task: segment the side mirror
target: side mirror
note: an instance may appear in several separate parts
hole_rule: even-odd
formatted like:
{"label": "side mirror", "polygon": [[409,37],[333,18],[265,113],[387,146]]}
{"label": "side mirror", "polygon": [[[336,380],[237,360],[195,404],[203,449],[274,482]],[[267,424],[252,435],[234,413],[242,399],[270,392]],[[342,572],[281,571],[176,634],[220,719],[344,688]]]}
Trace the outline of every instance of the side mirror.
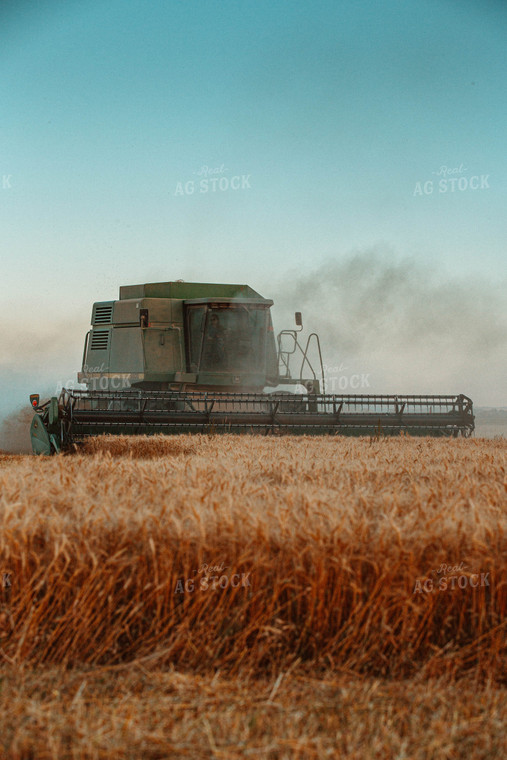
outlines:
{"label": "side mirror", "polygon": [[301,327],[302,325],[302,316],[301,312],[295,312],[295,320],[296,326]]}

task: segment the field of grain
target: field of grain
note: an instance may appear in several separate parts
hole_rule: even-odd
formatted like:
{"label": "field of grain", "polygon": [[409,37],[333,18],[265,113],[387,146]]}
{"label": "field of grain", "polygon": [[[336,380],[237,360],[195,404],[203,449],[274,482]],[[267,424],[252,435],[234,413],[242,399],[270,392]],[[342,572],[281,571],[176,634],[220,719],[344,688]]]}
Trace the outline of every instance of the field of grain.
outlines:
{"label": "field of grain", "polygon": [[265,758],[320,757],[500,758],[507,755],[504,726],[507,719],[507,485],[505,440],[371,439],[178,436],[173,438],[91,440],[83,452],[51,458],[0,456],[0,680],[0,749],[9,758],[119,757]]}

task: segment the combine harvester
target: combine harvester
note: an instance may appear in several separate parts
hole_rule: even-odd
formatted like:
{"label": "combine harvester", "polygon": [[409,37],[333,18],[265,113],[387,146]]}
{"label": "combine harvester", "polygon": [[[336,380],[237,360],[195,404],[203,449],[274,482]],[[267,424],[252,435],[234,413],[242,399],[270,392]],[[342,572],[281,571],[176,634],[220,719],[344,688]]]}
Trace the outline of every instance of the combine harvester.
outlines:
{"label": "combine harvester", "polygon": [[[312,332],[303,346],[297,338],[302,329],[301,313],[296,313],[296,330],[283,330],[275,341],[270,311],[273,304],[246,285],[191,283],[179,281],[120,287],[119,300],[94,303],[90,329],[85,340],[82,369],[77,378],[86,390],[62,389],[61,394],[40,405],[37,393],[29,397],[35,414],[30,428],[34,454],[49,454],[65,450],[91,436],[103,434],[132,435],[212,432],[217,433],[388,435],[403,433],[426,436],[470,436],[474,429],[472,401],[464,395],[326,395],[319,336]],[[323,389],[309,358],[310,348],[317,357]],[[290,370],[291,357],[301,361],[298,377],[292,377]],[[293,386],[292,390],[279,391],[279,386]],[[304,393],[294,392],[297,385],[306,389]]]}

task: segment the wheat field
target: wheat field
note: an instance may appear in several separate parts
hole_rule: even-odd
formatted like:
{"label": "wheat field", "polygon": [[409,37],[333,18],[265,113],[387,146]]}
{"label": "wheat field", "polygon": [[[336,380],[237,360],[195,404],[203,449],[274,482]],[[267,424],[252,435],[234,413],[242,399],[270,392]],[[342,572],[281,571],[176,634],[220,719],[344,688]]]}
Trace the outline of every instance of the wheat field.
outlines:
{"label": "wheat field", "polygon": [[47,458],[0,455],[0,680],[0,749],[11,758],[208,757],[494,758],[506,756],[507,475],[505,439],[396,439],[227,436],[96,438],[74,454]]}

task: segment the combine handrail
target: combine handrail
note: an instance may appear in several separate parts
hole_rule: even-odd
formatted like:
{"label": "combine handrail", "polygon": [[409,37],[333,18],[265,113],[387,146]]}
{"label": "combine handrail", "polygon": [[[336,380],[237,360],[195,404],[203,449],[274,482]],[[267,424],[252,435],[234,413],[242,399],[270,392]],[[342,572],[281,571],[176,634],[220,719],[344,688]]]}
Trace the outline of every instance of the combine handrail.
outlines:
{"label": "combine handrail", "polygon": [[[308,356],[308,352],[310,347],[311,339],[315,338],[317,344],[317,348],[322,376],[322,392],[325,392],[325,379],[319,335],[313,331],[308,337],[305,348],[303,349],[297,338],[296,330],[283,330],[277,335],[278,348],[279,379],[292,379],[290,371],[290,356],[295,353],[298,348],[303,356],[299,376],[299,382],[304,385],[303,374],[304,363],[308,364],[309,369],[313,376],[314,381],[318,382],[317,376],[312,364]],[[294,346],[292,350],[288,351],[282,351],[281,344],[282,335],[291,335],[294,341]],[[280,362],[285,370],[285,375],[280,374]]]}
{"label": "combine handrail", "polygon": [[303,360],[301,365],[300,374],[300,380],[302,383],[302,378],[303,368],[306,361],[315,380],[317,380],[316,374],[310,361],[307,356],[311,339],[313,337],[315,337],[317,344],[317,350],[318,350],[322,379],[322,393],[326,394],[325,393],[325,380],[322,357],[319,335],[313,331],[308,337],[305,349],[303,353]]}

